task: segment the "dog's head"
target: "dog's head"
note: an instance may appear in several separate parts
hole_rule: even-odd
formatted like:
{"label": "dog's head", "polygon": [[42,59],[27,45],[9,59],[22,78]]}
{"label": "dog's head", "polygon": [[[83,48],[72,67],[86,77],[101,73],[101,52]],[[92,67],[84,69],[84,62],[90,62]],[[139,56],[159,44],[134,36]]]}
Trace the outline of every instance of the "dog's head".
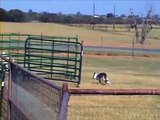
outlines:
{"label": "dog's head", "polygon": [[106,79],[106,83],[108,84],[112,84],[111,83],[108,77]]}

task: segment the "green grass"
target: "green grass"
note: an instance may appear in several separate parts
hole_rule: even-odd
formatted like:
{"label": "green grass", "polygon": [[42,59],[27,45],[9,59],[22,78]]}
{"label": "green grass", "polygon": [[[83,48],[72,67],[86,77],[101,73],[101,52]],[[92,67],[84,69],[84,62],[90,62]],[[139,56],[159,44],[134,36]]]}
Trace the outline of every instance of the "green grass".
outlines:
{"label": "green grass", "polygon": [[[83,88],[129,88],[159,88],[160,84],[159,80],[160,76],[160,68],[159,63],[160,65],[160,60],[155,58],[144,58],[146,57],[138,58],[124,57],[105,57],[101,56],[104,58],[92,58],[84,57],[83,62],[82,80],[82,84],[80,86]],[[95,83],[97,82],[92,79],[93,72],[100,72],[103,71],[107,72],[112,83],[111,85],[103,86]]]}
{"label": "green grass", "polygon": [[138,109],[134,107],[133,108],[123,107],[107,107],[103,106],[95,107],[90,107],[86,106],[88,107],[71,107],[69,111],[68,118],[68,120],[100,120],[132,120],[159,120],[159,115],[158,117],[159,112],[158,109],[152,109],[140,108]]}

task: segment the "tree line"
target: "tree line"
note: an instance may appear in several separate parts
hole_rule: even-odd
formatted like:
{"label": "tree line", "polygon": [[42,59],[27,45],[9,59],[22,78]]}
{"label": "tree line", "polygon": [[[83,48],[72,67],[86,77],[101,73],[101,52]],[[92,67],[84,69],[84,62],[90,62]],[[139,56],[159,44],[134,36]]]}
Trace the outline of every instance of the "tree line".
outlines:
{"label": "tree line", "polygon": [[[8,11],[2,8],[0,8],[0,21],[15,22],[50,22],[68,24],[113,24],[113,20],[115,23],[116,24],[132,24],[133,22],[133,16],[131,15],[127,15],[123,14],[118,16],[119,15],[114,16],[113,13],[108,13],[105,15],[95,15],[97,16],[89,15],[84,15],[79,12],[78,12],[75,14],[64,14],[60,12],[58,13],[54,13],[44,12],[40,13],[32,11],[32,9],[28,10],[28,12],[24,12],[18,9],[12,9]],[[137,24],[141,24],[142,22],[143,17],[138,16],[140,15],[135,15],[135,19],[137,20]],[[158,14],[154,14],[153,16],[155,20],[159,21],[160,20],[160,16]]]}

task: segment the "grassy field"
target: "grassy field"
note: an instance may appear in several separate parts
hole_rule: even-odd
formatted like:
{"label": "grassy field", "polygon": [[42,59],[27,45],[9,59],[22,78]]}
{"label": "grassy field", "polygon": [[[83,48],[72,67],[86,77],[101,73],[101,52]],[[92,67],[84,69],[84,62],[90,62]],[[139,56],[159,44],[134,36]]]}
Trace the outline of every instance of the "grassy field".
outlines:
{"label": "grassy field", "polygon": [[[129,57],[119,57],[114,56],[110,57],[106,56],[87,56],[87,54],[84,58],[83,62],[82,81],[81,88],[105,88],[103,89],[112,88],[159,88],[160,84],[159,80],[160,76],[160,65],[159,67],[160,62],[160,58],[156,58],[138,57],[133,58]],[[94,72],[98,72],[101,71],[105,71],[108,73],[109,77],[111,80],[112,84],[108,85],[102,85],[98,84],[98,81],[93,80],[93,78],[92,77]]]}
{"label": "grassy field", "polygon": [[[159,84],[158,80],[160,76],[159,57],[155,58],[145,57],[131,59],[130,57],[125,57],[121,56],[117,57],[116,56],[110,57],[89,55],[88,57],[84,56],[83,69],[82,83],[81,87],[90,88],[103,88],[113,88],[126,87],[128,88],[139,87],[143,88],[148,87],[154,88],[159,86]],[[52,23],[11,23],[1,22],[0,25],[0,29],[1,33],[19,33],[17,32],[28,34],[39,34],[43,33],[44,35],[63,36],[73,36],[71,37],[78,35],[78,36],[80,40],[84,40],[84,45],[100,45],[99,40],[103,35],[104,45],[109,46],[116,46],[120,47],[121,46],[125,47],[127,46],[131,46],[132,35],[133,33],[126,32],[122,32],[122,34],[113,33],[109,32],[105,32],[94,30],[87,29],[76,27],[71,27],[71,26]],[[109,74],[110,79],[112,80],[112,84],[108,86],[102,86],[98,84],[95,83],[97,82],[92,80],[92,74],[96,71],[107,71]],[[160,40],[158,39],[148,39],[143,47],[150,46],[149,48],[159,48],[160,43],[159,45]],[[153,33],[149,33],[153,36],[157,36],[158,38],[158,35],[159,29],[154,29]],[[151,44],[149,43],[152,42]]]}
{"label": "grassy field", "polygon": [[[80,41],[82,40],[84,41],[84,45],[89,45],[108,46],[129,47],[133,46],[132,45],[133,37],[134,34],[133,31],[129,32],[125,31],[126,32],[115,32],[103,31],[88,29],[81,27],[77,27],[66,25],[51,23],[14,23],[0,22],[0,32],[3,33],[16,33],[35,34],[39,34],[43,33],[44,35],[59,36],[73,36],[71,37],[78,36]],[[143,46],[143,48],[160,48],[160,40],[158,34],[159,36],[159,31],[160,30],[156,29],[152,31],[149,36],[153,36],[153,37],[148,38]],[[141,48],[142,46],[138,44],[134,47]]]}
{"label": "grassy field", "polygon": [[[79,88],[91,89],[89,88],[96,89],[101,89],[124,88],[159,88],[160,84],[159,78],[160,78],[160,58],[153,58],[137,57],[132,59],[131,57],[111,57],[105,56],[107,57],[100,56],[94,57],[96,56],[90,57],[84,57],[82,77],[82,83]],[[160,108],[160,96],[117,96],[107,95],[103,96],[87,95],[73,96],[70,97],[69,103],[68,118],[70,120],[78,119],[76,120],[96,120],[100,119],[109,120],[117,120],[117,118],[120,120],[140,120],[144,119],[149,120],[157,120],[160,118],[157,116],[159,113],[158,109]],[[102,85],[98,83],[98,81],[93,80],[92,76],[95,71],[107,71],[109,79],[111,80],[111,84],[107,85]],[[75,88],[74,84],[70,84],[70,87]],[[102,57],[101,59],[98,57]]]}
{"label": "grassy field", "polygon": [[[160,84],[160,57],[134,57],[134,58],[127,56],[115,56],[99,55],[85,54],[83,59],[82,80],[79,88],[95,89],[122,88],[159,88]],[[69,25],[65,25],[50,23],[0,23],[0,33],[16,33],[21,32],[19,33],[34,34],[39,34],[43,33],[44,35],[63,36],[72,36],[72,37],[77,35],[79,39],[84,41],[84,45],[96,45],[126,47],[131,47],[132,44],[133,32],[107,32],[88,29],[68,26]],[[139,97],[127,96],[126,97],[120,96],[113,97],[113,96],[71,96],[69,103],[69,106],[101,106],[99,105],[108,106],[113,106],[111,105],[123,107],[129,106],[132,107],[149,107],[160,108],[160,102],[159,97],[155,96],[151,97],[152,96],[143,96]],[[160,49],[159,30],[154,30],[150,33],[150,37],[145,43],[143,48],[153,48]],[[111,85],[101,85],[96,81],[92,78],[94,72],[99,72],[104,71],[108,73],[108,76],[111,81]],[[73,83],[69,83],[69,88],[76,88]],[[86,110],[82,116],[86,116],[86,118],[88,114]],[[136,45],[137,49],[141,47],[141,45]],[[76,115],[76,110],[72,113]],[[90,112],[95,112],[94,110]],[[146,114],[145,112],[141,114]],[[123,118],[120,120],[124,120]]]}

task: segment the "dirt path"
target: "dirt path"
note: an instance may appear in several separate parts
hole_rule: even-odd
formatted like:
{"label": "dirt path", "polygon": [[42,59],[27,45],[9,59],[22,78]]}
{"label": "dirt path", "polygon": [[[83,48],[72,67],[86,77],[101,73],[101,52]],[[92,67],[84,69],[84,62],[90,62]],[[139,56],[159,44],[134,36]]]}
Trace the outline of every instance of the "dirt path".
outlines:
{"label": "dirt path", "polygon": [[[84,57],[89,58],[132,58],[132,56],[130,55],[119,55],[108,53],[110,54],[96,53],[86,53],[85,52]],[[155,55],[157,56],[151,55],[135,55],[134,58],[139,58],[152,59],[160,59],[160,55]]]}

